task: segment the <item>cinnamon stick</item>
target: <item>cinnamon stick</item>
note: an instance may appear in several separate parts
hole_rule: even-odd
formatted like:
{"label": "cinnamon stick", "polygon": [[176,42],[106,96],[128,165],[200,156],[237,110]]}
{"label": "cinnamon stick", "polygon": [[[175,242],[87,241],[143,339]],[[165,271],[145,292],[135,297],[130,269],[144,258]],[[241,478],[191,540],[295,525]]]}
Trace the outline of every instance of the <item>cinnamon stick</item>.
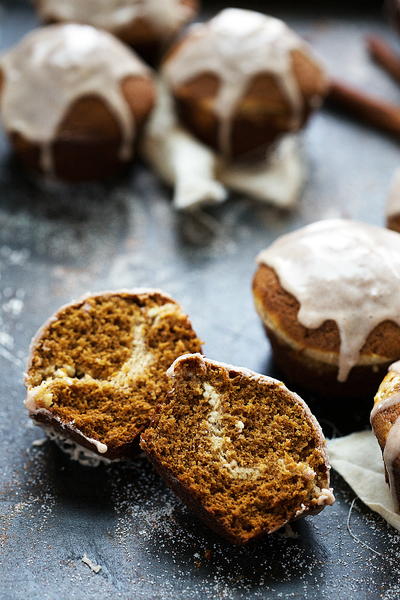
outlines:
{"label": "cinnamon stick", "polygon": [[378,36],[371,35],[366,38],[367,46],[370,55],[392,78],[398,82],[400,82],[400,57],[391,47],[391,46]]}
{"label": "cinnamon stick", "polygon": [[331,80],[330,91],[328,95],[328,102],[333,106],[353,115],[354,117],[389,133],[400,139],[400,106],[388,103],[369,95],[338,80]]}

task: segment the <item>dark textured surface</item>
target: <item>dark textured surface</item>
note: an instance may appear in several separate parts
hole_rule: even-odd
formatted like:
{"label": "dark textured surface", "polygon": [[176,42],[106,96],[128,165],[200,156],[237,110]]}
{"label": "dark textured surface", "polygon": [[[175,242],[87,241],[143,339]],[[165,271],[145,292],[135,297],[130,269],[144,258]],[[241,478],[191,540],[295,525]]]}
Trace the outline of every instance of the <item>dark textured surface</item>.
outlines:
{"label": "dark textured surface", "polygon": [[[353,494],[338,476],[332,476],[338,503],[316,517],[297,522],[293,527],[298,536],[294,539],[278,534],[246,548],[233,548],[207,532],[173,496],[142,458],[132,465],[89,470],[69,462],[49,441],[42,446],[31,446],[43,434],[31,425],[22,406],[24,394],[21,379],[29,341],[38,326],[61,304],[85,292],[141,285],[159,286],[176,297],[189,312],[210,357],[273,374],[267,343],[252,306],[250,283],[256,253],[281,233],[317,219],[333,216],[348,216],[379,224],[383,222],[383,210],[389,179],[399,160],[398,145],[386,137],[326,112],[317,115],[303,136],[305,155],[309,164],[309,183],[297,211],[287,214],[236,196],[228,204],[193,217],[179,217],[171,210],[170,195],[146,169],[138,165],[134,173],[111,183],[72,187],[31,181],[10,158],[5,140],[0,138],[0,368],[0,441],[1,453],[0,486],[0,596],[1,600],[138,599],[338,598],[399,599],[400,591],[399,535],[357,501],[350,521],[355,534],[381,554],[375,554],[349,536],[346,521]],[[347,4],[297,3],[294,12],[286,2],[264,3],[270,12],[285,17],[316,46],[334,73],[395,101],[399,99],[399,89],[367,59],[362,39],[365,32],[376,31],[392,37],[380,14],[379,3],[360,2],[348,9]],[[365,426],[371,398],[363,404],[311,403],[330,436],[333,422],[342,434]],[[0,45],[5,48],[36,23],[31,10],[26,3],[2,0],[0,8]],[[80,560],[84,553],[103,567],[97,576]]]}

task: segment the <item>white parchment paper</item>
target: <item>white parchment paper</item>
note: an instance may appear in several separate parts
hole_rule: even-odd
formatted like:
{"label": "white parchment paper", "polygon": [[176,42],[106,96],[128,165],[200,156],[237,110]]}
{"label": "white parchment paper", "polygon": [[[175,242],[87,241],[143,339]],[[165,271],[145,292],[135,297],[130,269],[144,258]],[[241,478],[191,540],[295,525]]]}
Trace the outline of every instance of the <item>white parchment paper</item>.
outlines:
{"label": "white parchment paper", "polygon": [[371,431],[362,431],[327,441],[328,453],[331,465],[346,481],[362,501],[374,511],[380,514],[387,522],[400,531],[400,515],[394,512],[391,494],[385,479],[384,468],[381,451],[375,436]]}
{"label": "white parchment paper", "polygon": [[305,168],[302,160],[298,142],[295,136],[284,138],[273,153],[263,162],[252,165],[240,166],[223,163],[212,150],[205,146],[181,126],[175,113],[173,100],[163,83],[159,80],[157,103],[145,131],[141,149],[141,153],[160,177],[174,189],[173,204],[176,209],[181,210],[194,209],[202,205],[219,204],[228,198],[228,189],[237,191],[252,198],[272,204],[282,208],[291,208],[296,204],[305,183]]}

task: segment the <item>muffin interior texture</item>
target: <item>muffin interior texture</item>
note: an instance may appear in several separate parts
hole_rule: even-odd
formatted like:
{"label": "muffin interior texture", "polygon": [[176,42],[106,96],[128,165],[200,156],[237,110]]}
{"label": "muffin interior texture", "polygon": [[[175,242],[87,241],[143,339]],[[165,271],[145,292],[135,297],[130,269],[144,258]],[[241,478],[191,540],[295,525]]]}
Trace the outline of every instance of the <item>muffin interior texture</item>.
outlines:
{"label": "muffin interior texture", "polygon": [[184,358],[178,369],[170,402],[163,406],[155,422],[142,436],[142,446],[166,476],[177,480],[189,496],[218,521],[231,537],[243,542],[261,533],[275,530],[303,510],[305,506],[316,505],[322,489],[328,486],[326,459],[321,444],[320,433],[300,402],[279,382],[265,378],[261,380],[234,370],[223,369],[210,363],[194,369],[190,357]]}
{"label": "muffin interior texture", "polygon": [[167,382],[166,370],[175,359],[186,352],[199,351],[200,344],[186,316],[175,302],[160,295],[137,295],[122,294],[91,297],[61,310],[40,335],[34,346],[31,363],[27,372],[26,383],[37,409],[44,408],[63,422],[71,424],[89,438],[100,440],[110,448],[130,442],[148,422],[156,404],[165,395]]}

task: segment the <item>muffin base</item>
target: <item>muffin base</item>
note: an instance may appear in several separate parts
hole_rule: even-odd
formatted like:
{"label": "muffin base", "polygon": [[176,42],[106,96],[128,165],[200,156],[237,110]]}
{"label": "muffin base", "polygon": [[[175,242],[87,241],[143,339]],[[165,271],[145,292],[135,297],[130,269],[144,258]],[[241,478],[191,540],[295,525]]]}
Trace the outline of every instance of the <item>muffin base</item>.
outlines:
{"label": "muffin base", "polygon": [[338,398],[358,399],[372,397],[378,388],[392,360],[377,364],[354,366],[345,382],[341,382],[337,380],[338,370],[337,365],[324,362],[309,356],[303,351],[296,349],[283,340],[275,331],[264,324],[264,328],[272,346],[274,360],[277,366],[289,383],[312,394],[329,399]]}

